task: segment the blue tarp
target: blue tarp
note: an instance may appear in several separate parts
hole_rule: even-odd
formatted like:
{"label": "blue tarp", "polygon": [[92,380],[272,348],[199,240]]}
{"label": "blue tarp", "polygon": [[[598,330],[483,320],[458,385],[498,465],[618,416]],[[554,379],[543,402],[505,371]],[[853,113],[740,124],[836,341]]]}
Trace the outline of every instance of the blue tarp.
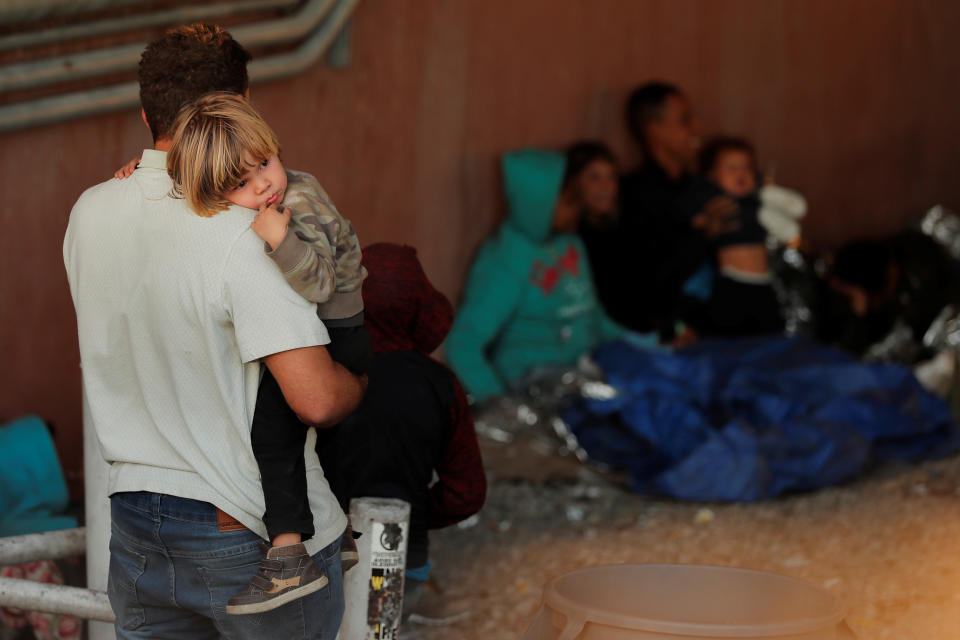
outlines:
{"label": "blue tarp", "polygon": [[591,458],[628,471],[634,490],[685,499],[712,501],[755,501],[790,491],[810,490],[840,483],[861,473],[868,463],[890,459],[913,460],[945,455],[960,449],[960,433],[946,404],[922,388],[908,368],[892,364],[865,364],[845,354],[805,339],[776,337],[726,341],[708,341],[681,351],[640,351],[621,341],[602,346],[593,355],[620,396],[607,400],[580,400],[564,412],[564,417]]}

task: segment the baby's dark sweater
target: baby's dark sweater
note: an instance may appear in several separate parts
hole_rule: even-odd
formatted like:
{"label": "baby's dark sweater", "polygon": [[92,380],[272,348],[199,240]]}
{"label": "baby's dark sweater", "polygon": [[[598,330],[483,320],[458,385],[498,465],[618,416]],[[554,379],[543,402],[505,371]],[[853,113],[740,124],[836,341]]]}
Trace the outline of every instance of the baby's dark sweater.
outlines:
{"label": "baby's dark sweater", "polygon": [[[714,240],[714,246],[720,248],[737,245],[754,244],[764,244],[768,233],[759,220],[760,197],[756,190],[750,194],[739,198],[728,196],[736,202],[738,209],[736,219],[739,226],[735,229],[718,235]],[[684,222],[688,224],[693,217],[702,211],[707,202],[718,196],[728,195],[714,183],[702,176],[697,176],[691,183],[679,201],[678,208],[679,214],[684,218]]]}

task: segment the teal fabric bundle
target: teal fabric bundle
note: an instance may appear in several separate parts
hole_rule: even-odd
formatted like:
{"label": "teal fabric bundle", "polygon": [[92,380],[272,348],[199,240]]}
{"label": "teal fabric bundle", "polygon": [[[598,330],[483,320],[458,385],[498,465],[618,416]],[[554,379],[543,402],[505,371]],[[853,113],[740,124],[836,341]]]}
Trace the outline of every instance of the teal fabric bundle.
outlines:
{"label": "teal fabric bundle", "polygon": [[66,483],[49,430],[41,419],[35,416],[25,416],[0,427],[0,537],[77,527],[75,518],[56,515],[62,512],[67,506],[68,496]]}

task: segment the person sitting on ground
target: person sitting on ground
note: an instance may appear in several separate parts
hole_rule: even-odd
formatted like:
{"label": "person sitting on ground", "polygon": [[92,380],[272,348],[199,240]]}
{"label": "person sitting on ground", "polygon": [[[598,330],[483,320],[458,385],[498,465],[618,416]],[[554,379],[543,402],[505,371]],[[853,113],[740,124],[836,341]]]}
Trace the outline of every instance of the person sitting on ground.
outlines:
{"label": "person sitting on ground", "polygon": [[618,243],[609,247],[610,260],[620,261],[603,276],[602,303],[613,319],[634,331],[659,331],[664,339],[673,340],[678,307],[685,284],[712,260],[711,238],[735,227],[736,206],[726,195],[707,201],[698,215],[682,218],[676,214],[677,200],[685,193],[694,175],[699,144],[698,126],[688,97],[676,85],[654,80],[641,86],[630,94],[627,104],[627,124],[642,153],[642,165],[621,177],[619,190]]}
{"label": "person sitting on ground", "polygon": [[701,174],[694,180],[681,200],[680,210],[691,217],[701,210],[706,202],[723,195],[733,198],[737,205],[737,228],[717,235],[714,240],[717,272],[713,282],[712,293],[700,315],[688,319],[698,333],[717,336],[759,335],[781,332],[783,323],[769,268],[766,241],[767,231],[759,219],[760,200],[757,164],[754,148],[745,138],[717,137],[704,146],[700,158]]}
{"label": "person sitting on ground", "polygon": [[604,143],[596,141],[580,141],[569,146],[566,151],[566,167],[562,188],[574,190],[582,205],[578,233],[587,251],[597,293],[600,300],[607,300],[616,296],[618,292],[607,291],[607,287],[621,286],[621,257],[615,253],[621,249],[619,222],[618,193],[618,169],[616,157]]}
{"label": "person sitting on ground", "polygon": [[470,270],[461,305],[446,344],[446,357],[476,403],[507,392],[512,384],[535,367],[570,365],[598,344],[624,336],[624,329],[609,319],[597,301],[588,262],[580,239],[575,234],[582,204],[576,188],[561,189],[565,161],[558,152],[528,149],[506,153],[502,160],[508,215],[496,234],[482,245]]}
{"label": "person sitting on ground", "polygon": [[911,228],[887,239],[863,240],[851,243],[836,251],[829,259],[814,330],[819,341],[844,349],[858,356],[867,355],[871,347],[885,339],[899,324],[910,331],[913,347],[895,355],[906,364],[912,364],[933,355],[922,343],[924,335],[938,315],[948,305],[960,304],[960,271],[955,260],[932,238]]}
{"label": "person sitting on ground", "polygon": [[[313,175],[285,169],[279,157],[279,138],[246,99],[233,93],[210,93],[184,108],[173,125],[172,143],[166,160],[175,195],[182,197],[196,214],[207,218],[234,205],[257,211],[250,226],[265,243],[264,252],[276,263],[288,284],[309,302],[318,303],[317,312],[332,339],[327,349],[332,359],[357,375],[365,374],[372,355],[370,339],[363,326],[363,302],[360,288],[366,275],[357,236],[350,222],[341,216]],[[306,475],[302,453],[307,430],[289,411],[275,380],[266,373],[260,385],[251,433],[253,450],[262,478],[266,508],[263,519],[273,544],[248,588],[230,600],[225,610],[232,614],[252,614],[267,611],[315,591],[325,584],[321,570],[312,562],[302,543],[315,533],[307,496]],[[272,589],[275,561],[298,566],[298,585]],[[356,563],[356,548],[349,526],[341,542],[344,571]],[[117,173],[125,177],[137,158]]]}
{"label": "person sitting on ground", "polygon": [[380,242],[363,249],[363,262],[369,274],[363,285],[366,326],[372,338],[374,354],[369,371],[368,391],[358,409],[337,427],[322,434],[317,451],[331,487],[346,511],[352,498],[367,496],[399,498],[412,504],[406,561],[404,609],[411,610],[430,575],[428,530],[450,526],[478,512],[485,501],[486,480],[474,426],[463,389],[453,372],[429,356],[445,338],[452,324],[453,310],[449,300],[430,283],[412,247]]}

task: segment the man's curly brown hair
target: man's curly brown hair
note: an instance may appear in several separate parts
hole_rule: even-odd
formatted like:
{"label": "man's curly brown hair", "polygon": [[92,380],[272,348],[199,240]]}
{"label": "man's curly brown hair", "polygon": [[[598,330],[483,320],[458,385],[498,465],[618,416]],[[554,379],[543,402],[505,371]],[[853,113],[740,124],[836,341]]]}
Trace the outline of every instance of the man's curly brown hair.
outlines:
{"label": "man's curly brown hair", "polygon": [[252,59],[250,53],[225,30],[218,26],[200,23],[173,28],[149,44],[141,56],[138,75],[141,103],[155,142],[170,137],[172,126],[181,108],[209,92],[222,91],[243,95],[248,87],[247,63]]}

